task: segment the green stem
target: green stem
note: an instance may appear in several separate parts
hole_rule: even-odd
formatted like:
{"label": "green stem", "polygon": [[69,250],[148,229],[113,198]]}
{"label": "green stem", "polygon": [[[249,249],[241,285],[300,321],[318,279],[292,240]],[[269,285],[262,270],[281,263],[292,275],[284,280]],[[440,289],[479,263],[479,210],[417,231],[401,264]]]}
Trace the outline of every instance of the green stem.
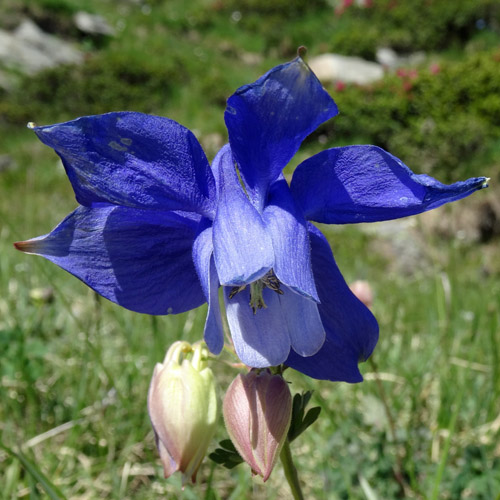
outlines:
{"label": "green stem", "polygon": [[304,500],[304,497],[301,488],[296,468],[295,468],[292,457],[289,440],[287,438],[280,453],[281,460],[284,470],[286,479],[289,484],[294,500]]}

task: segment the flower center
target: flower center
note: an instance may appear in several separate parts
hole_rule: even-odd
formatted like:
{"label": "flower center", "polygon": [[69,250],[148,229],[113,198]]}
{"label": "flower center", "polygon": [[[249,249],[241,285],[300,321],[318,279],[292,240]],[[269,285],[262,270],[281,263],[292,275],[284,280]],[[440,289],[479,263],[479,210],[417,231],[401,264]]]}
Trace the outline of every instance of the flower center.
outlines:
{"label": "flower center", "polygon": [[[284,293],[280,287],[281,283],[275,275],[273,270],[269,270],[264,277],[254,282],[250,283],[250,300],[249,304],[252,309],[255,315],[257,311],[257,309],[267,308],[263,298],[263,292],[264,288],[268,288],[280,295]],[[245,289],[247,285],[243,285],[241,286],[236,286],[232,288],[229,294],[229,299],[233,298],[238,293]]]}

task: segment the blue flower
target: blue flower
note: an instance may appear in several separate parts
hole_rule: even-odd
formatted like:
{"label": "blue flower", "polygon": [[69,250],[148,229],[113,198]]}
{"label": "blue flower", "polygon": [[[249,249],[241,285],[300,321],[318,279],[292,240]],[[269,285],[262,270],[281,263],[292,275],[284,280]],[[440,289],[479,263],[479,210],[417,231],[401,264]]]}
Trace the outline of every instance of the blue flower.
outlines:
{"label": "blue flower", "polygon": [[241,87],[228,99],[225,114],[230,143],[221,149],[210,166],[198,141],[189,130],[169,119],[132,112],[120,112],[79,118],[70,122],[33,128],[39,139],[60,155],[80,206],[47,235],[15,244],[19,250],[41,255],[79,278],[102,296],[133,311],[158,315],[183,312],[209,302],[204,337],[212,353],[220,353],[224,340],[217,290],[223,286],[226,313],[235,349],[241,360],[251,367],[266,367],[283,363],[314,378],[355,382],[362,380],[357,364],[370,355],[378,339],[378,324],[369,310],[351,293],[335,263],[327,240],[310,221],[340,224],[379,221],[413,215],[459,199],[487,185],[484,176],[447,186],[426,175],[417,175],[391,154],[375,146],[355,146],[327,149],[298,165],[289,187],[281,171],[298,150],[303,140],[318,126],[338,113],[337,106],[299,56],[292,62],[275,67],[252,84]]}

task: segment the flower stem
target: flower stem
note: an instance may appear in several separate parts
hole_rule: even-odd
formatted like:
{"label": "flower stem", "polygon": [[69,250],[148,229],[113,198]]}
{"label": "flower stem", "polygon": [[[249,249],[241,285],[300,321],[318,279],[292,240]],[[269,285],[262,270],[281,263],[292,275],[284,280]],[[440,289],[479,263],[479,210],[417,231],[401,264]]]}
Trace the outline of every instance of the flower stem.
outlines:
{"label": "flower stem", "polygon": [[289,440],[286,439],[280,454],[281,461],[284,469],[286,479],[289,484],[294,500],[304,500],[304,497],[301,488],[298,476],[297,470],[293,462],[290,446]]}

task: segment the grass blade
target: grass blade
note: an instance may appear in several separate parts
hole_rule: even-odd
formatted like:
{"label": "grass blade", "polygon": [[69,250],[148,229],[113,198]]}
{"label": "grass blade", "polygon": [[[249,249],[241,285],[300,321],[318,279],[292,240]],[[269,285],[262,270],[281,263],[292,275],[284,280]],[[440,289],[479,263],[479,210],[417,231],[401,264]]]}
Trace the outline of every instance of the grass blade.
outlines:
{"label": "grass blade", "polygon": [[11,449],[1,443],[0,442],[0,447],[11,456],[19,460],[28,473],[39,483],[51,500],[66,500],[66,498],[60,490],[42,473],[40,469],[21,452],[16,453]]}

